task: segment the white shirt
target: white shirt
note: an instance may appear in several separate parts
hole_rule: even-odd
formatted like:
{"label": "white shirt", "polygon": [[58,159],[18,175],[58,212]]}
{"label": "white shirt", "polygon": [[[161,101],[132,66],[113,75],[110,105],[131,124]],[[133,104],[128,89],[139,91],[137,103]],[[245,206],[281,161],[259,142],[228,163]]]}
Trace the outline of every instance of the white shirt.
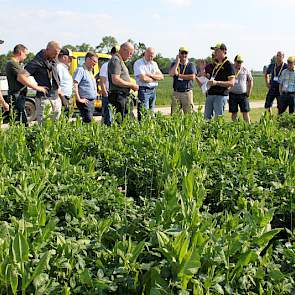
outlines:
{"label": "white shirt", "polygon": [[73,86],[73,80],[68,68],[65,64],[61,63],[59,63],[58,62],[57,67],[58,74],[60,78],[60,86],[62,91],[65,96],[70,97],[72,96]]}
{"label": "white shirt", "polygon": [[160,72],[160,71],[156,62],[154,61],[147,61],[143,58],[141,58],[134,63],[134,73],[137,84],[140,86],[154,87],[158,86],[158,82],[156,81],[155,81],[148,83],[144,82],[140,80],[140,75],[150,74],[154,74]]}
{"label": "white shirt", "polygon": [[102,77],[106,78],[106,90],[109,91],[109,87],[108,72],[108,63],[110,62],[105,62],[101,67],[100,69],[99,76]]}

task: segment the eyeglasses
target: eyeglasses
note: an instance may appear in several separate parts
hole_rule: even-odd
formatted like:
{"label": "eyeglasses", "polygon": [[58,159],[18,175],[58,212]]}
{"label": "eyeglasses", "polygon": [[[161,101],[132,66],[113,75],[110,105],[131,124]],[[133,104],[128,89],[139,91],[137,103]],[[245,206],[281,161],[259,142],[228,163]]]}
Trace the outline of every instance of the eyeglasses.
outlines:
{"label": "eyeglasses", "polygon": [[95,64],[99,63],[98,62],[98,61],[89,57],[90,60]]}
{"label": "eyeglasses", "polygon": [[185,55],[189,54],[187,53],[189,52],[181,51],[180,54]]}

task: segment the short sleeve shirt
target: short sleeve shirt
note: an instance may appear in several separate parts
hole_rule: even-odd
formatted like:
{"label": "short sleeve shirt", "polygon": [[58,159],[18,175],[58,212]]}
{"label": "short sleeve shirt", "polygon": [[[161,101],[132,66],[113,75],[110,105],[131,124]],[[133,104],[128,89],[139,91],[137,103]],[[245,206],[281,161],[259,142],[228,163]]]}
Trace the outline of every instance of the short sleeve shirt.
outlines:
{"label": "short sleeve shirt", "polygon": [[154,61],[147,61],[143,58],[141,58],[134,63],[134,73],[137,84],[140,86],[154,87],[158,86],[158,82],[156,81],[151,82],[147,83],[140,80],[140,75],[150,74],[154,74],[160,72],[160,71],[156,62]]}
{"label": "short sleeve shirt", "polygon": [[[234,67],[233,66],[229,60],[227,60],[223,63],[219,64],[215,66],[212,72],[212,77],[214,77],[214,80],[219,81],[228,81],[230,77],[234,77],[235,75]],[[212,86],[208,91],[208,95],[213,95],[228,96],[229,92],[228,88],[219,86]]]}
{"label": "short sleeve shirt", "polygon": [[58,63],[57,65],[57,69],[60,79],[60,86],[62,91],[65,96],[70,97],[71,97],[73,88],[73,80],[68,68],[65,64],[61,63]]}
{"label": "short sleeve shirt", "polygon": [[242,94],[247,92],[247,81],[253,81],[253,78],[251,72],[246,69],[246,68],[242,66],[240,70],[236,73],[235,84],[232,88],[229,89],[230,93],[238,94]]}
{"label": "short sleeve shirt", "polygon": [[108,63],[110,62],[106,62],[101,66],[99,74],[99,77],[103,77],[106,78],[106,89],[108,92],[109,88],[108,72]]}
{"label": "short sleeve shirt", "polygon": [[130,89],[123,87],[118,86],[114,84],[113,84],[111,76],[114,75],[119,75],[122,80],[129,82],[130,80],[129,72],[124,62],[120,58],[116,53],[110,60],[108,66],[108,70],[109,88],[110,92],[123,91],[129,91]]}
{"label": "short sleeve shirt", "polygon": [[76,70],[73,77],[73,80],[78,83],[78,87],[79,95],[83,98],[87,98],[88,100],[92,100],[96,99],[97,95],[97,88],[96,81],[92,72],[87,69],[85,65],[81,66],[79,66]]}
{"label": "short sleeve shirt", "polygon": [[18,81],[17,82],[17,77],[19,73],[23,72],[24,70],[20,64],[16,61],[12,60],[9,60],[6,65],[6,74],[8,82],[9,90],[9,94],[11,95],[16,93],[22,90],[23,93],[21,94],[25,94],[26,92],[26,87]]}
{"label": "short sleeve shirt", "polygon": [[[183,91],[191,90],[193,87],[193,80],[180,80],[178,76],[174,75],[173,78],[173,87],[174,91],[185,92]],[[192,74],[196,74],[196,68],[194,64],[190,62],[189,61],[186,65],[184,64],[179,64],[178,71],[179,74],[183,74],[187,75]],[[171,69],[175,64],[175,62],[173,62],[170,66]]]}
{"label": "short sleeve shirt", "polygon": [[270,64],[267,69],[266,74],[271,75],[270,80],[271,87],[279,89],[279,79],[283,70],[287,68],[287,64],[285,63],[284,63],[280,66],[279,66],[275,64]]}

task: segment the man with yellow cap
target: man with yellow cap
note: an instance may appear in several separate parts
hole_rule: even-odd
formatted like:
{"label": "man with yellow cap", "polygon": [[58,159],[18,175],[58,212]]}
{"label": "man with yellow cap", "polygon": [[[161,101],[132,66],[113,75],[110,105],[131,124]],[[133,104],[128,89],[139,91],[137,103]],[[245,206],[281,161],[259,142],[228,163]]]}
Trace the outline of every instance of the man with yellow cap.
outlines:
{"label": "man with yellow cap", "polygon": [[287,63],[287,69],[283,70],[280,77],[279,81],[280,101],[278,110],[278,114],[281,114],[285,112],[288,107],[289,107],[289,113],[294,113],[295,88],[295,73],[294,68],[295,58],[292,56],[288,58]]}
{"label": "man with yellow cap", "polygon": [[196,77],[196,69],[195,65],[188,60],[188,48],[184,47],[179,47],[179,53],[176,57],[176,59],[170,66],[169,75],[173,77],[173,91],[171,107],[171,115],[177,110],[177,105],[180,105],[181,110],[185,113],[192,112],[193,110],[193,82]]}
{"label": "man with yellow cap", "polygon": [[241,55],[237,55],[234,60],[235,79],[235,83],[233,87],[229,89],[229,111],[232,115],[232,121],[236,120],[238,111],[238,106],[243,115],[243,120],[250,124],[250,118],[249,113],[250,109],[249,100],[253,87],[253,78],[250,71],[242,65],[243,59]]}

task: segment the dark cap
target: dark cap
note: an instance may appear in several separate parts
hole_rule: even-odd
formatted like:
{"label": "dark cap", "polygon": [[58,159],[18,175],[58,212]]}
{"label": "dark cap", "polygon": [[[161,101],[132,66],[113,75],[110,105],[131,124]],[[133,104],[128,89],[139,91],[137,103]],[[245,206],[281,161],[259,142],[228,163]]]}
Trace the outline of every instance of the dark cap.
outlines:
{"label": "dark cap", "polygon": [[113,54],[117,53],[120,49],[119,45],[116,45],[112,47],[110,53]]}
{"label": "dark cap", "polygon": [[226,51],[227,49],[225,45],[226,44],[221,43],[217,43],[215,46],[211,47],[212,50],[219,49]]}
{"label": "dark cap", "polygon": [[75,59],[76,58],[73,54],[73,53],[70,49],[65,48],[61,49],[61,50],[59,54],[59,56],[63,56],[63,55],[71,57]]}
{"label": "dark cap", "polygon": [[0,44],[3,44],[5,42],[2,40],[0,40]]}

